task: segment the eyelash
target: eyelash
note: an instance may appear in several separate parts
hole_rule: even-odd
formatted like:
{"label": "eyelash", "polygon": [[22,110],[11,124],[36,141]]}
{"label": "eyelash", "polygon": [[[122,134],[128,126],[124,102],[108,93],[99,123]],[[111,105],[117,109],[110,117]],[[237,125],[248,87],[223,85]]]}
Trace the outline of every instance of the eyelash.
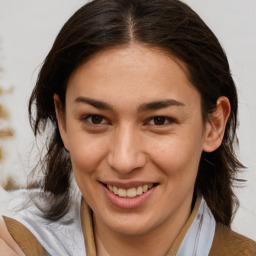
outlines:
{"label": "eyelash", "polygon": [[[177,119],[164,116],[156,116],[149,118],[145,123],[145,125],[156,126],[163,127],[169,124],[177,123]],[[108,125],[111,124],[106,118],[100,115],[95,115],[91,114],[93,115],[88,115],[82,118],[83,122],[85,120],[89,125],[94,126]],[[95,118],[94,122],[95,121],[100,123],[94,123],[92,119],[92,118]],[[156,122],[158,122],[158,124],[155,123]],[[101,122],[104,121],[104,123]],[[150,123],[153,122],[154,122],[154,123]],[[160,121],[160,125],[159,123]]]}
{"label": "eyelash", "polygon": [[[99,126],[103,124],[103,125],[108,124],[110,123],[107,121],[107,119],[100,115],[88,115],[84,117],[83,116],[82,120],[87,122],[89,125],[94,126]],[[99,122],[101,123],[93,123],[92,118],[98,118],[100,121],[105,120],[105,122],[103,123]],[[97,121],[96,119],[95,121]]]}
{"label": "eyelash", "polygon": [[[153,126],[158,126],[162,127],[167,125],[170,124],[177,123],[177,120],[176,119],[164,116],[155,116],[153,117],[149,119],[147,119],[149,120],[145,123]],[[151,124],[149,123],[153,121],[154,123],[155,121],[158,122],[164,121],[164,123],[162,124],[157,124],[155,123]]]}

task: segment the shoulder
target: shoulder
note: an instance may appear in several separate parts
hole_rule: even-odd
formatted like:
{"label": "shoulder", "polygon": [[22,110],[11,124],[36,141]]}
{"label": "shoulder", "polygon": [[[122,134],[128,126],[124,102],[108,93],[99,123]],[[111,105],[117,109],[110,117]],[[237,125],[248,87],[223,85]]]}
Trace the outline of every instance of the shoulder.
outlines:
{"label": "shoulder", "polygon": [[12,251],[16,253],[14,254],[5,254],[8,255],[26,255],[30,256],[43,255],[48,255],[44,249],[37,240],[31,232],[23,225],[16,220],[8,217],[2,216],[0,218],[0,246],[1,252],[3,248],[10,250],[6,252],[10,253]]}
{"label": "shoulder", "polygon": [[19,246],[15,241],[9,232],[6,225],[4,220],[2,216],[0,216],[0,250],[3,254],[4,255],[9,255],[22,256],[26,255],[24,253]]}
{"label": "shoulder", "polygon": [[224,256],[228,255],[247,256],[256,256],[256,242],[231,230],[230,228],[219,223],[217,223],[216,226],[215,234],[213,242],[209,256]]}
{"label": "shoulder", "polygon": [[85,251],[83,246],[84,242],[83,234],[81,230],[80,214],[81,200],[81,195],[74,192],[73,191],[71,203],[69,211],[60,219],[56,221],[50,221],[43,217],[43,213],[49,204],[48,203],[48,195],[39,190],[21,190],[14,193],[9,194],[11,198],[4,208],[3,212],[0,211],[0,217],[2,214],[6,226],[10,235],[18,245],[25,253],[27,255],[46,255],[42,253],[39,254],[35,253],[27,253],[27,251],[33,252],[34,248],[38,247],[38,250],[48,251],[52,255],[66,255],[68,250],[68,255],[80,255],[76,253],[72,254],[73,251]]}

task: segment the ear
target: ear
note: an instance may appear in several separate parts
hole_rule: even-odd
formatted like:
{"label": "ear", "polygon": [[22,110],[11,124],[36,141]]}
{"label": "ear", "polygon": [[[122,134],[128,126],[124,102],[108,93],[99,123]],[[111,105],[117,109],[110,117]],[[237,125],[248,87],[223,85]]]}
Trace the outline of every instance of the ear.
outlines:
{"label": "ear", "polygon": [[224,136],[226,124],[228,120],[230,113],[231,108],[230,105],[228,98],[222,96],[218,98],[215,111],[211,114],[210,115],[206,124],[204,138],[203,147],[203,151],[208,152],[212,152],[218,148],[221,144]]}
{"label": "ear", "polygon": [[69,150],[68,143],[67,131],[66,126],[65,111],[63,106],[60,100],[59,95],[55,94],[54,95],[54,101],[56,116],[57,118],[59,131],[64,145],[67,150]]}

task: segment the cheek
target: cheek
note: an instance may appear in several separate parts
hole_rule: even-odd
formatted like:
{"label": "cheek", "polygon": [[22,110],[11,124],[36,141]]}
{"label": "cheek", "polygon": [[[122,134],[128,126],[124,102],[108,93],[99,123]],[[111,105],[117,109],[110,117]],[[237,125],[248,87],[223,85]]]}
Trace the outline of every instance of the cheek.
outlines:
{"label": "cheek", "polygon": [[96,140],[91,141],[87,136],[82,136],[72,141],[70,153],[71,157],[73,171],[76,182],[81,192],[89,204],[93,205],[93,201],[98,200],[93,197],[97,194],[91,192],[95,190],[95,185],[97,182],[97,170],[103,159],[105,154],[104,148],[103,148],[101,143]]}
{"label": "cheek", "polygon": [[95,138],[93,140],[89,137],[91,136],[85,136],[84,134],[80,136],[79,135],[72,139],[70,145],[71,145],[70,150],[71,159],[74,173],[78,175],[89,174],[93,173],[97,168],[97,167],[101,162],[104,157],[105,153],[104,143],[102,143],[102,140]]}
{"label": "cheek", "polygon": [[201,137],[197,136],[188,136],[188,133],[187,136],[170,136],[170,138],[163,141],[156,141],[153,146],[152,143],[150,147],[154,149],[153,158],[156,165],[169,176],[181,176],[185,174],[189,176],[191,175],[195,176],[197,172],[202,150]]}

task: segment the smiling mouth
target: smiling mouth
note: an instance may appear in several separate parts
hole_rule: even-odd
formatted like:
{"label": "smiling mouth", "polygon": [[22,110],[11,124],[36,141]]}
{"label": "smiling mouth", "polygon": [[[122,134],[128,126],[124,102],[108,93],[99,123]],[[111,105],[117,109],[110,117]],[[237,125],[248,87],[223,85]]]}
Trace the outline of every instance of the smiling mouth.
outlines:
{"label": "smiling mouth", "polygon": [[104,184],[111,192],[120,197],[125,198],[134,198],[143,194],[149,190],[153,187],[157,185],[152,183],[150,184],[149,184],[141,186],[129,188],[130,189],[119,188],[115,186],[112,186],[108,184]]}

